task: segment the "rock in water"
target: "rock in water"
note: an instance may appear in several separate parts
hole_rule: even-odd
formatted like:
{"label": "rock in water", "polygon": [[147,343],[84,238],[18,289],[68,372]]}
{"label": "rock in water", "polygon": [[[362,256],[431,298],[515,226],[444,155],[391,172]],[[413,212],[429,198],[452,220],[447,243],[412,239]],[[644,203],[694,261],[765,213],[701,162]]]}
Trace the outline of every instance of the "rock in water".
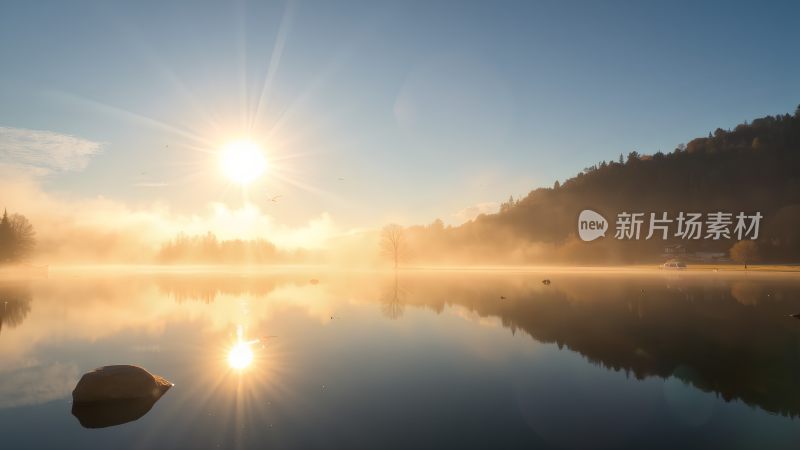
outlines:
{"label": "rock in water", "polygon": [[119,425],[137,420],[149,412],[159,398],[149,398],[127,399],[75,404],[72,407],[72,413],[79,421],[82,426],[86,428],[104,428]]}
{"label": "rock in water", "polygon": [[129,365],[114,365],[101,367],[83,375],[73,391],[73,404],[80,404],[111,401],[138,399],[151,399],[156,400],[168,390],[173,384],[161,377],[152,374],[140,367]]}

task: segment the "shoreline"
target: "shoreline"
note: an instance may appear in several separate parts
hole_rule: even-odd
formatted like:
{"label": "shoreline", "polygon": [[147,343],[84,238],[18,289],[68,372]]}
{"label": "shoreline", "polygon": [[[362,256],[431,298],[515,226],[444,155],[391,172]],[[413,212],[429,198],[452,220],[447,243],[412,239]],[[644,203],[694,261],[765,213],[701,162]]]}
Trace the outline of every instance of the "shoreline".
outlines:
{"label": "shoreline", "polygon": [[[399,273],[443,272],[496,273],[632,273],[648,274],[659,273],[670,275],[685,274],[744,274],[751,273],[800,274],[800,265],[784,264],[768,264],[748,265],[747,269],[738,264],[691,264],[683,269],[665,269],[656,264],[636,264],[634,265],[593,266],[569,265],[411,265],[403,266],[398,269]],[[80,272],[127,273],[174,273],[178,274],[207,273],[293,273],[314,272],[367,273],[394,273],[392,267],[328,265],[324,264],[290,265],[211,265],[207,264],[187,265],[117,264],[69,264],[44,266],[45,273],[17,268],[13,266],[0,267],[0,278],[27,274],[38,278],[60,273],[65,274]]]}

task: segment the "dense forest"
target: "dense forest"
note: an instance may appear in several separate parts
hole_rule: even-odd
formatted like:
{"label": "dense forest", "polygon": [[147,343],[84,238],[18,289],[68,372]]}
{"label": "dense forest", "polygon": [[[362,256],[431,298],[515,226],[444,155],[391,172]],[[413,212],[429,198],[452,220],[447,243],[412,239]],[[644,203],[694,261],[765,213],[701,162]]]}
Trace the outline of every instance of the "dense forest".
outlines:
{"label": "dense forest", "polygon": [[35,245],[35,232],[32,226],[26,217],[19,214],[15,214],[9,215],[5,209],[0,220],[0,264],[18,263],[27,259],[33,250]]}
{"label": "dense forest", "polygon": [[204,235],[189,235],[181,234],[161,246],[156,257],[157,262],[162,263],[248,264],[295,263],[304,262],[307,258],[306,252],[302,250],[291,251],[279,249],[271,242],[263,239],[247,240],[240,239],[220,240],[213,233],[209,232]]}
{"label": "dense forest", "polygon": [[[800,257],[800,106],[795,113],[765,117],[741,124],[730,130],[717,129],[706,137],[696,138],[670,152],[643,155],[633,151],[615,161],[600,161],[562,183],[556,182],[553,187],[536,189],[523,198],[505,202],[498,213],[483,215],[460,226],[446,227],[439,220],[428,226],[409,227],[404,231],[413,260],[436,262],[530,263],[543,262],[630,263],[662,260],[665,246],[682,245],[689,252],[728,252],[737,239],[687,240],[672,235],[666,240],[659,239],[623,240],[614,239],[613,222],[618,213],[624,211],[667,213],[673,218],[680,212],[760,212],[763,218],[758,239],[754,242],[759,259],[764,262],[797,262]],[[610,233],[594,242],[583,242],[576,237],[578,213],[587,208],[603,214],[612,224]]]}

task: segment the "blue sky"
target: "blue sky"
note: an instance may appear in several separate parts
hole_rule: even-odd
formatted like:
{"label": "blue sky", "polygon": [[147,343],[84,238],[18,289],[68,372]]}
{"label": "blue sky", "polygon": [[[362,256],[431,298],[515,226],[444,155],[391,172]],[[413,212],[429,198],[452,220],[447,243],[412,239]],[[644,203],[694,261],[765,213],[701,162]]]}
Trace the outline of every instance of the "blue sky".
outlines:
{"label": "blue sky", "polygon": [[[158,201],[186,215],[216,201],[236,207],[248,199],[278,222],[293,226],[327,213],[343,228],[376,226],[395,220],[407,224],[429,222],[438,217],[457,224],[459,211],[470,206],[496,202],[569,177],[602,159],[616,159],[619,153],[667,151],[692,138],[766,114],[792,112],[800,102],[800,7],[794,2],[338,2],[297,0],[292,2],[81,2],[4,2],[0,8],[0,127],[66,134],[101,146],[81,164],[58,167],[34,176],[43,190],[76,198],[104,196],[134,207]],[[248,135],[262,142],[277,168],[243,193],[219,176],[214,153],[224,142]],[[268,195],[282,195],[281,202],[269,202]],[[263,99],[260,115],[254,119],[259,99]],[[3,157],[13,165],[17,152]]]}

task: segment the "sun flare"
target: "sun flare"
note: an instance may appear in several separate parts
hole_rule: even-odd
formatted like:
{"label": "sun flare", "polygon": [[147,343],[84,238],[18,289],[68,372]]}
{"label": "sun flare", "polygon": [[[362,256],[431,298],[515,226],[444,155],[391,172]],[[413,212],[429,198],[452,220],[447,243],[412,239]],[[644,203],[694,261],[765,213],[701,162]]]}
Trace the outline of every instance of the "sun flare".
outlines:
{"label": "sun flare", "polygon": [[253,352],[248,342],[239,342],[235,345],[234,345],[228,354],[228,363],[230,367],[236,370],[243,370],[250,366],[253,360]]}
{"label": "sun flare", "polygon": [[233,182],[244,186],[251,183],[264,174],[267,168],[267,160],[261,148],[255,143],[249,140],[238,140],[227,144],[223,147],[220,153],[220,165],[223,175],[228,179]]}

